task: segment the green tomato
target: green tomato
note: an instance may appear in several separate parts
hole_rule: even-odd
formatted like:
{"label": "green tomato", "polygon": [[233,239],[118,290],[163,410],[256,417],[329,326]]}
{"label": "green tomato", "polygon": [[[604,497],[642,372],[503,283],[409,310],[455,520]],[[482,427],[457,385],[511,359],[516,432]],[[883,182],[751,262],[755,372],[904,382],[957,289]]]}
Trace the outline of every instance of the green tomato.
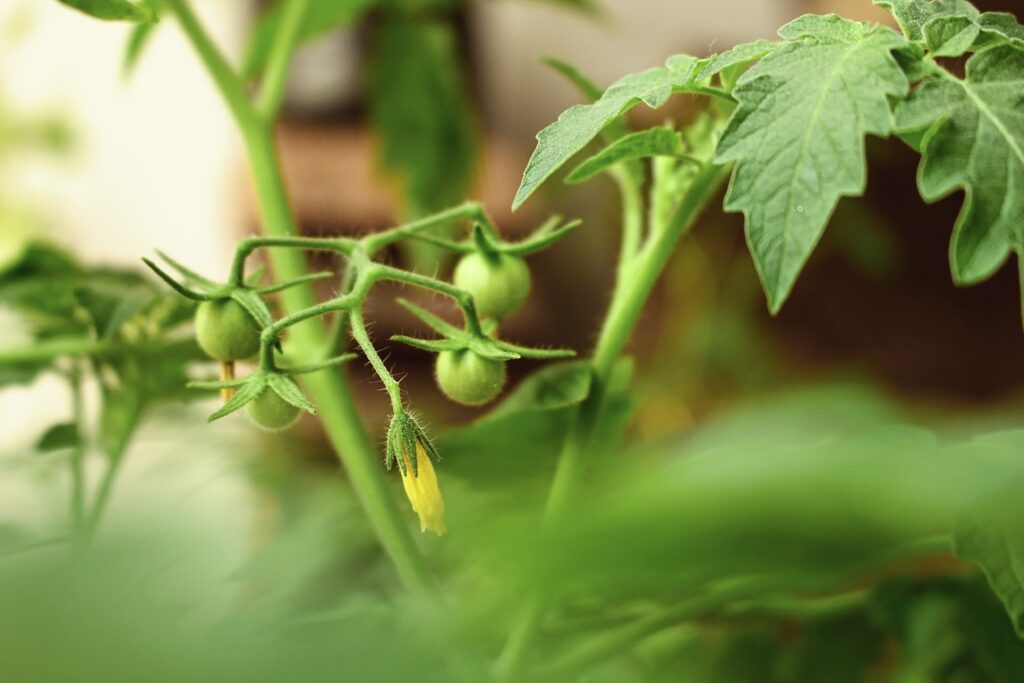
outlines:
{"label": "green tomato", "polygon": [[490,255],[474,252],[462,257],[455,268],[453,282],[456,286],[467,291],[473,295],[478,314],[485,318],[501,319],[520,307],[528,297],[531,286],[531,276],[529,268],[522,258],[506,254]]}
{"label": "green tomato", "polygon": [[260,327],[244,307],[232,299],[222,299],[202,302],[196,312],[195,319],[196,335],[199,346],[212,358],[222,362],[234,361],[249,358],[256,354],[260,346]]}
{"label": "green tomato", "polygon": [[466,405],[475,406],[484,404],[490,401],[500,392],[506,381],[506,373],[505,362],[485,358],[468,349],[458,351],[445,351],[438,354],[436,364],[436,380],[443,393],[453,401]]}
{"label": "green tomato", "polygon": [[287,402],[271,389],[267,388],[255,399],[246,405],[249,416],[258,426],[271,431],[277,431],[285,429],[292,425],[297,419],[300,412],[299,408]]}

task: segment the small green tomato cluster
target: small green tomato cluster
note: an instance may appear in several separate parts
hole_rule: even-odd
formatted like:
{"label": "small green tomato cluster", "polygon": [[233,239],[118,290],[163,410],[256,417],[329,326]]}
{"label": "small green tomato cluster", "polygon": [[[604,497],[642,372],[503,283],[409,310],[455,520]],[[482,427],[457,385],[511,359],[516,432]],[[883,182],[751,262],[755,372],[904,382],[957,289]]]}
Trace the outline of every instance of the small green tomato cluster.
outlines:
{"label": "small green tomato cluster", "polygon": [[[472,295],[477,313],[481,318],[496,321],[503,319],[521,307],[527,299],[531,289],[531,272],[524,258],[506,253],[488,253],[477,251],[464,255],[458,262],[453,273],[453,284]],[[470,406],[480,406],[493,400],[503,389],[507,377],[505,361],[487,358],[469,349],[453,351],[445,351],[438,354],[435,369],[435,378],[440,389],[451,401]]]}

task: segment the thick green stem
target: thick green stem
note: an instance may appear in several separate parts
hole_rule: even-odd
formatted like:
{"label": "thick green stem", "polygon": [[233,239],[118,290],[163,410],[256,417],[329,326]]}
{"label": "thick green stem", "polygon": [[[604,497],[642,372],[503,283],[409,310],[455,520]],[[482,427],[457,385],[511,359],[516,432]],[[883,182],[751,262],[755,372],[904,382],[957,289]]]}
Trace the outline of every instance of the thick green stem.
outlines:
{"label": "thick green stem", "polygon": [[[608,395],[608,385],[615,366],[631,336],[645,303],[679,240],[727,178],[729,168],[708,164],[698,173],[669,223],[663,226],[652,225],[649,239],[635,257],[623,264],[609,308],[592,359],[593,382],[591,392],[577,412],[560,456],[544,512],[544,525],[549,525],[559,517],[571,499],[580,481],[586,452],[591,446],[592,434],[601,417]],[[538,594],[528,599],[513,625],[510,635],[494,669],[501,681],[516,678],[527,653],[545,608],[546,596]]]}
{"label": "thick green stem", "polygon": [[[349,387],[342,373],[335,371],[320,371],[304,376],[303,383],[316,402],[327,434],[352,483],[357,496],[383,546],[393,561],[402,580],[409,588],[422,593],[434,594],[435,585],[392,494],[378,457],[359,415]],[[253,107],[240,80],[210,40],[184,0],[167,0],[166,7],[176,17],[225,99],[240,127],[249,159],[265,234],[270,237],[294,237],[298,231],[281,172],[273,134],[273,124]],[[325,350],[328,334],[319,320],[308,320],[292,328],[290,341],[298,357],[319,357]],[[308,274],[303,253],[288,249],[272,251],[269,258],[278,281],[297,279]],[[303,285],[282,292],[281,299],[285,311],[292,314],[310,308],[316,304],[311,286]],[[268,69],[268,74],[285,73],[294,43],[294,35],[278,38]]]}
{"label": "thick green stem", "polygon": [[239,123],[255,121],[257,115],[251,104],[248,93],[243,82],[213,42],[192,10],[187,0],[164,0],[167,11],[175,16],[225,101],[232,114]]}
{"label": "thick green stem", "polygon": [[284,5],[283,16],[268,59],[267,67],[256,105],[258,111],[264,120],[271,121],[277,117],[283,100],[287,79],[296,45],[301,35],[304,21],[311,5],[311,0],[287,0]]}
{"label": "thick green stem", "polygon": [[[396,503],[372,443],[360,418],[348,385],[341,372],[317,372],[304,377],[303,382],[317,404],[324,427],[353,484],[354,490],[405,584],[414,590],[430,593],[434,591],[434,583]],[[290,236],[297,232],[281,174],[270,129],[260,127],[247,131],[246,142],[266,233],[270,236]],[[328,341],[324,325],[318,320],[307,320],[291,328],[290,344],[298,357],[319,357]],[[302,253],[291,250],[274,250],[269,257],[278,280],[293,279],[306,273],[306,265]],[[300,286],[282,293],[282,302],[286,312],[292,313],[313,307],[316,303],[310,286]]]}

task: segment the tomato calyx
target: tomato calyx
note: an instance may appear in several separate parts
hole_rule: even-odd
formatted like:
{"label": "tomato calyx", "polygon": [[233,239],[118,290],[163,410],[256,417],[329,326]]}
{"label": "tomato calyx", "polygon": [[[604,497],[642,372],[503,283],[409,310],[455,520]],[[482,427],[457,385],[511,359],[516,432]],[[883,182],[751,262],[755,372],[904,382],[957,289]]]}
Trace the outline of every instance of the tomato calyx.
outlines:
{"label": "tomato calyx", "polygon": [[567,349],[536,349],[505,342],[496,337],[496,322],[487,321],[478,332],[458,328],[404,299],[397,302],[440,335],[440,339],[423,339],[400,335],[391,336],[391,340],[438,354],[435,376],[442,390],[451,399],[467,405],[481,405],[490,401],[499,393],[505,382],[505,362],[522,358],[553,359],[575,356],[575,352]]}
{"label": "tomato calyx", "polygon": [[221,362],[231,362],[251,357],[259,351],[261,331],[274,323],[271,311],[262,296],[315,280],[333,276],[331,272],[322,272],[269,286],[259,286],[262,270],[237,283],[219,283],[199,274],[161,252],[156,253],[178,277],[172,276],[150,259],[144,257],[143,262],[161,279],[183,297],[199,303],[196,314],[196,334],[199,345],[210,357]]}

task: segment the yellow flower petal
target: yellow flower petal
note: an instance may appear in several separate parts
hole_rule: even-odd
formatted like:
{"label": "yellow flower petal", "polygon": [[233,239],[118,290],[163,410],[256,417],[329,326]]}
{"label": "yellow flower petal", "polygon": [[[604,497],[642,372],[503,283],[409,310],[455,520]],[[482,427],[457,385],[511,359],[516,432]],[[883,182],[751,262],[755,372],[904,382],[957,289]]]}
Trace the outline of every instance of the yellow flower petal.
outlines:
{"label": "yellow flower petal", "polygon": [[418,473],[414,475],[411,461],[406,451],[402,452],[406,471],[402,475],[404,489],[413,509],[419,517],[422,532],[430,531],[440,536],[447,531],[444,522],[445,506],[431,460],[420,443],[416,443]]}

